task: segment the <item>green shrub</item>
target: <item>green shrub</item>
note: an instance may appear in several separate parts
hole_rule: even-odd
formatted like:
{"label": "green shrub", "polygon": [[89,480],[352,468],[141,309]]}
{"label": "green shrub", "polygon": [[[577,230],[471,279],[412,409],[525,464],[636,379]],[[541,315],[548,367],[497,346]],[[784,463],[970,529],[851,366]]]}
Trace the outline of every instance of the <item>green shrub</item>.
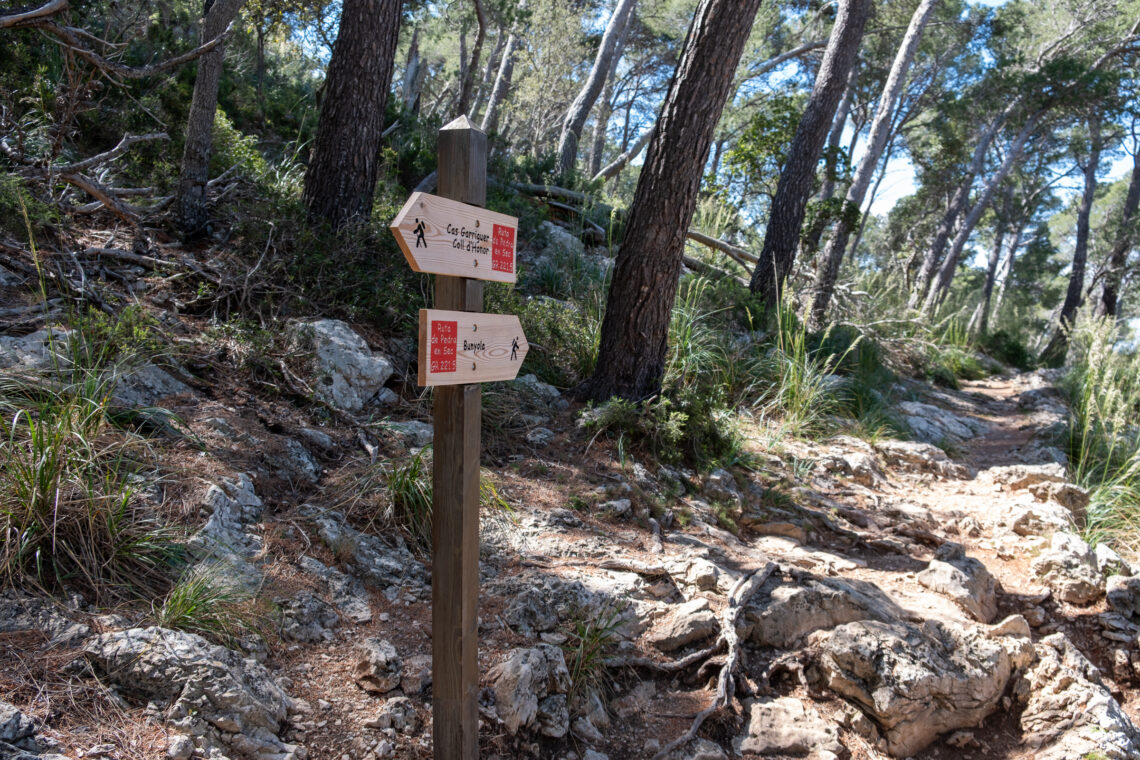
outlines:
{"label": "green shrub", "polygon": [[1021,338],[1006,330],[1002,329],[987,334],[981,341],[981,347],[988,354],[999,361],[1024,371],[1032,369],[1035,365],[1035,358]]}
{"label": "green shrub", "polygon": [[213,150],[210,163],[210,173],[213,178],[236,166],[236,174],[250,180],[260,179],[268,170],[268,164],[259,151],[257,145],[258,141],[255,136],[244,134],[236,128],[224,111],[220,108],[216,111],[213,127]]}

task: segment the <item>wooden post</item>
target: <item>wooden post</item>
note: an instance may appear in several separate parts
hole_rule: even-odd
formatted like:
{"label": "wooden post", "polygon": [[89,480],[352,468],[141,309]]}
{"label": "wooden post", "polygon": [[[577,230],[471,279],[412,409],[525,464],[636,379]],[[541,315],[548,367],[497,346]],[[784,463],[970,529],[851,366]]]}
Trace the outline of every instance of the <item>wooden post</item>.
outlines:
{"label": "wooden post", "polygon": [[[432,550],[433,756],[435,760],[478,760],[478,718],[477,703],[479,678],[477,658],[481,386],[477,384],[439,386],[434,389],[434,442]],[[463,115],[441,129],[438,144],[439,196],[484,207],[486,203],[486,136]],[[436,275],[435,309],[482,312],[483,282],[466,278]]]}

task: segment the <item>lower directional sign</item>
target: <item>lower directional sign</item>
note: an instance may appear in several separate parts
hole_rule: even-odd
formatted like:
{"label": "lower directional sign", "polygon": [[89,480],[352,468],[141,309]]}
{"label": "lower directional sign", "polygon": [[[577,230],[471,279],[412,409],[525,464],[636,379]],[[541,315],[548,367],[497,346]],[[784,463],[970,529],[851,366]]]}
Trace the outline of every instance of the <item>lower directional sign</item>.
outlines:
{"label": "lower directional sign", "polygon": [[508,380],[516,378],[529,347],[517,316],[428,309],[422,309],[419,313],[418,382],[420,386],[450,385]]}

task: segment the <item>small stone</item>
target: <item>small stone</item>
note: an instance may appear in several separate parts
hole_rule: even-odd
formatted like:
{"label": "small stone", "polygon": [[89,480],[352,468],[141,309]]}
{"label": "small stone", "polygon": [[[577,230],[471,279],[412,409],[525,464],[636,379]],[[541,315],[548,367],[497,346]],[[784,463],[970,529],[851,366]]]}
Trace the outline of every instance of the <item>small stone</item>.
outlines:
{"label": "small stone", "polygon": [[377,693],[384,693],[399,687],[402,673],[402,661],[393,645],[388,641],[376,638],[369,638],[364,640],[358,648],[359,658],[354,669],[354,676],[357,684],[366,691]]}
{"label": "small stone", "polygon": [[166,755],[170,760],[189,760],[193,753],[194,747],[193,743],[190,738],[184,735],[175,735],[171,739],[167,746]]}

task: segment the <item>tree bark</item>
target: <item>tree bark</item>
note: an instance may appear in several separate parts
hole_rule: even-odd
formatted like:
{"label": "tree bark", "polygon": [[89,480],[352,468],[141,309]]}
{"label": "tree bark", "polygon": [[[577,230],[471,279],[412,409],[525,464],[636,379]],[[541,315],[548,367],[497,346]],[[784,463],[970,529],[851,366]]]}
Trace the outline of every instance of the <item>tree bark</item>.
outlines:
{"label": "tree bark", "polygon": [[[890,134],[894,114],[925,27],[939,0],[922,0],[912,16],[881,93],[873,121],[866,151],[859,164],[845,198],[846,205],[861,209],[868,189]],[[825,319],[852,229],[840,221],[827,245],[816,277],[815,292],[811,309],[811,322],[819,328]]]}
{"label": "tree bark", "polygon": [[612,179],[618,175],[626,165],[641,153],[653,135],[655,127],[649,127],[628,150],[593,176],[592,181]]}
{"label": "tree bark", "polygon": [[1068,346],[1068,334],[1082,300],[1087,259],[1091,212],[1097,183],[1096,179],[1102,147],[1100,114],[1094,111],[1088,118],[1089,138],[1089,153],[1084,170],[1084,186],[1078,213],[1072,267],[1065,299],[1062,305],[1055,330],[1049,342],[1040,354],[1039,361],[1048,366],[1058,366],[1064,361]]}
{"label": "tree bark", "polygon": [[413,37],[408,50],[402,85],[402,92],[405,109],[410,113],[417,114],[419,110],[420,97],[426,72],[419,50],[419,28],[413,30]]}
{"label": "tree bark", "polygon": [[865,25],[872,8],[871,0],[841,0],[837,16],[806,108],[790,147],[788,157],[782,171],[770,212],[760,259],[753,273],[750,287],[770,309],[779,305],[784,282],[791,269],[798,244],[807,201],[811,191],[817,163],[850,72],[857,57]]}
{"label": "tree bark", "polygon": [[482,119],[481,130],[490,135],[496,132],[498,128],[499,111],[510,87],[513,74],[514,58],[518,43],[518,36],[512,32],[507,41],[500,65],[487,107]]}
{"label": "tree bark", "polygon": [[476,90],[469,117],[473,122],[476,115],[482,107],[484,99],[488,97],[489,91],[493,83],[493,78],[497,70],[496,61],[499,60],[505,47],[506,38],[504,30],[500,29],[496,36],[496,41],[491,54],[487,59],[483,75]]}
{"label": "tree bark", "polygon": [[621,58],[632,20],[632,12],[621,29],[621,34],[616,44],[614,53],[611,57],[609,67],[602,92],[598,112],[595,117],[594,130],[594,137],[591,149],[588,174],[592,177],[596,175],[601,171],[607,131],[609,121],[612,114],[612,102],[617,68]]}
{"label": "tree bark", "polygon": [[1134,234],[1132,227],[1133,220],[1140,205],[1140,148],[1133,154],[1133,167],[1130,182],[1123,209],[1121,223],[1121,231],[1108,257],[1105,276],[1096,311],[1097,316],[1117,316],[1119,293],[1128,251],[1132,245]]}
{"label": "tree bark", "polygon": [[975,178],[984,165],[986,155],[993,138],[1004,124],[1011,111],[1007,108],[981,134],[975,148],[971,161],[936,230],[934,238],[925,253],[908,302],[908,308],[917,309],[925,299],[936,270],[957,223],[960,214],[967,201]]}
{"label": "tree bark", "polygon": [[[1020,243],[1024,234],[1025,222],[1018,228],[1013,242],[1010,246],[1005,260],[1004,269],[996,297],[990,310],[990,315],[999,315],[1004,299],[1007,287],[1010,283]],[[986,315],[985,324],[988,331],[989,315]]]}
{"label": "tree bark", "polygon": [[456,110],[456,115],[466,115],[470,109],[473,96],[475,78],[479,65],[487,27],[486,17],[481,0],[473,0],[477,22],[477,32],[471,55],[470,61],[465,63],[461,83],[459,100]]}
{"label": "tree bark", "polygon": [[995,230],[994,242],[987,261],[986,276],[984,281],[980,300],[967,326],[967,334],[984,337],[986,329],[985,323],[988,319],[989,307],[997,271],[1003,248],[1006,229],[1005,224],[999,221]]}
{"label": "tree bark", "polygon": [[995,173],[991,175],[969,213],[958,229],[940,269],[935,282],[928,292],[922,308],[923,314],[930,315],[947,294],[956,271],[961,252],[988,205],[996,188],[1021,159],[1025,145],[1035,129],[1044,111],[1038,111],[1029,118],[1008,148],[1005,158]]}
{"label": "tree bark", "polygon": [[305,175],[303,199],[311,217],[325,221],[339,230],[351,221],[366,219],[370,213],[377,175],[385,108],[390,86],[401,17],[402,0],[344,0],[340,26],[328,69],[324,97],[311,159]]}
{"label": "tree bark", "polygon": [[617,395],[632,400],[642,400],[660,392],[664,373],[670,317],[677,290],[687,230],[691,222],[712,138],[733,84],[736,68],[762,0],[700,0],[654,131],[635,193],[623,243],[615,264],[601,335],[598,360],[594,374],[576,390],[581,397],[600,400]]}
{"label": "tree bark", "polygon": [[[224,65],[224,44],[220,44],[199,58],[188,120],[178,188],[175,201],[175,221],[182,235],[189,239],[206,233],[208,223],[207,186],[212,149],[212,137],[219,85]],[[220,36],[235,18],[245,0],[207,0],[206,9],[201,27],[200,41],[211,40]]]}
{"label": "tree bark", "polygon": [[615,7],[603,36],[590,73],[586,82],[573,101],[564,119],[558,146],[558,173],[565,174],[573,169],[577,155],[578,141],[589,114],[603,87],[620,39],[636,4],[636,0],[616,0]]}
{"label": "tree bark", "polygon": [[[837,110],[827,142],[828,153],[826,161],[825,176],[818,196],[820,203],[825,203],[834,196],[837,183],[835,177],[837,169],[837,159],[843,132],[846,125],[853,98],[858,69],[857,65],[852,67],[847,86]],[[801,256],[813,254],[819,247],[820,240],[830,220],[827,215],[819,215],[804,235],[801,244]]]}

